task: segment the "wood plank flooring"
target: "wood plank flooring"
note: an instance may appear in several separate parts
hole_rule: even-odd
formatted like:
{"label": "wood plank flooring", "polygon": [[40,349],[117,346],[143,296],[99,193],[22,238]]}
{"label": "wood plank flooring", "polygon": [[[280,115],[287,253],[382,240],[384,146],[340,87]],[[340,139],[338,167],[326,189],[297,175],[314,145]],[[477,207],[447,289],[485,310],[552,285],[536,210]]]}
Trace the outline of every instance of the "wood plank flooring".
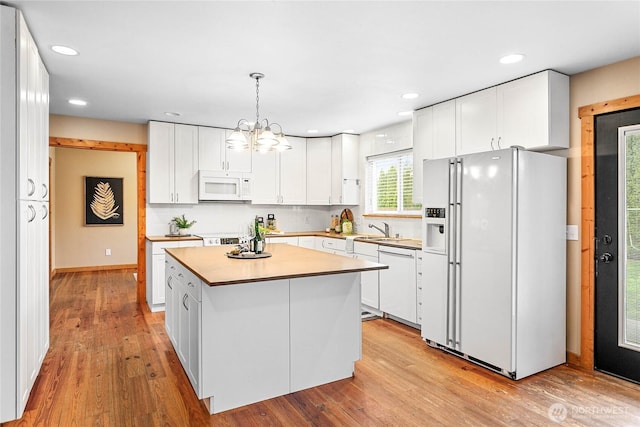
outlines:
{"label": "wood plank flooring", "polygon": [[136,285],[131,271],[103,271],[60,274],[51,283],[51,346],[22,419],[2,426],[337,426],[531,426],[552,425],[625,426],[640,425],[640,386],[598,373],[587,372],[564,366],[515,382],[470,363],[426,346],[416,330],[387,319],[363,322],[363,357],[356,365],[355,377],[211,416],[197,399],[164,330],[164,313],[152,313],[136,305]]}

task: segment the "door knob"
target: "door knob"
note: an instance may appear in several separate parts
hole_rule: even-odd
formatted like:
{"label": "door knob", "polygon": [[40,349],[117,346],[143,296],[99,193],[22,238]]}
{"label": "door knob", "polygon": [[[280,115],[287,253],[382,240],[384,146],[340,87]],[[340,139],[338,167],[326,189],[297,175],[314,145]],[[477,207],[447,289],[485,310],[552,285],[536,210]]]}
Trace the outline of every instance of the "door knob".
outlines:
{"label": "door knob", "polygon": [[608,263],[612,262],[614,257],[611,253],[607,252],[606,252],[601,255],[600,260],[604,263]]}
{"label": "door knob", "polygon": [[604,235],[602,239],[602,242],[606,245],[610,245],[612,242],[612,237],[609,235]]}

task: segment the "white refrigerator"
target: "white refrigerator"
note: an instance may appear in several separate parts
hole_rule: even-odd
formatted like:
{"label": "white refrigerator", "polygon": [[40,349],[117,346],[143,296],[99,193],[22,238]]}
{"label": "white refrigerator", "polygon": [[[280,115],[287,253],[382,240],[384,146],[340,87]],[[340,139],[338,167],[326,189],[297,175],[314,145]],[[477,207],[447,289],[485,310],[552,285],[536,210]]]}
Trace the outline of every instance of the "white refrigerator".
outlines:
{"label": "white refrigerator", "polygon": [[429,345],[443,349],[514,379],[518,379],[566,362],[566,158],[511,148],[447,159],[425,160],[423,170],[423,279],[421,336]]}

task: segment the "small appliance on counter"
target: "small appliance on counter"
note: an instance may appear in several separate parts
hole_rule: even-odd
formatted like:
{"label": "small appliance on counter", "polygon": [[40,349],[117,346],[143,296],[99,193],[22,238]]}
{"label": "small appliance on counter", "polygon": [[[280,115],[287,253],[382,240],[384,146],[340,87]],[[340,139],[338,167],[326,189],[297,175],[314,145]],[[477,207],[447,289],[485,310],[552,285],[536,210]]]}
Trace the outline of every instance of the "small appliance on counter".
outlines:
{"label": "small appliance on counter", "polygon": [[353,215],[350,209],[347,208],[342,211],[340,216],[340,220],[341,230],[342,234],[352,234],[354,230],[353,229]]}

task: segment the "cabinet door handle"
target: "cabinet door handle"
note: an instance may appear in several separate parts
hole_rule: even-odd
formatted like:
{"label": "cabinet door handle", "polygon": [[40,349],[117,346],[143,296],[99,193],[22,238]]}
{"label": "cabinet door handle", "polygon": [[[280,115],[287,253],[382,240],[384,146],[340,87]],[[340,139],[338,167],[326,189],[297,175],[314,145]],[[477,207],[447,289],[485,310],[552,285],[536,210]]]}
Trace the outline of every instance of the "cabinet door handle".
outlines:
{"label": "cabinet door handle", "polygon": [[170,289],[174,289],[173,288],[171,285],[172,280],[172,276],[168,276],[170,277],[167,280],[167,285]]}
{"label": "cabinet door handle", "polygon": [[226,161],[226,169],[229,170],[229,161]]}
{"label": "cabinet door handle", "polygon": [[186,299],[188,298],[188,294],[185,294],[183,295],[182,304],[187,311],[189,310],[189,308],[186,304]]}
{"label": "cabinet door handle", "polygon": [[188,282],[188,286],[193,288],[194,286],[192,282]]}
{"label": "cabinet door handle", "polygon": [[491,150],[494,150],[494,139],[496,139],[492,137],[490,142]]}
{"label": "cabinet door handle", "polygon": [[47,185],[43,183],[42,186],[43,191],[42,198],[47,197],[48,193],[48,189]]}
{"label": "cabinet door handle", "polygon": [[48,216],[48,210],[46,206],[47,205],[42,205],[43,213],[42,217],[41,219],[43,220],[47,218]]}
{"label": "cabinet door handle", "polygon": [[36,210],[32,207],[34,206],[30,205],[28,207],[31,214],[27,221],[29,223],[33,222],[36,216]]}
{"label": "cabinet door handle", "polygon": [[184,277],[182,273],[178,273],[178,276],[182,278]]}
{"label": "cabinet door handle", "polygon": [[381,250],[379,250],[379,253],[382,253],[390,255],[402,257],[414,259],[414,255],[412,254],[402,254],[393,252],[389,252]]}
{"label": "cabinet door handle", "polygon": [[30,178],[28,178],[27,181],[29,188],[27,192],[28,194],[28,196],[32,196],[35,192],[35,182]]}
{"label": "cabinet door handle", "polygon": [[498,137],[497,143],[498,149],[501,149],[500,140],[501,142],[501,137]]}
{"label": "cabinet door handle", "polygon": [[170,193],[170,202],[173,202],[173,193]]}
{"label": "cabinet door handle", "polygon": [[178,203],[179,201],[179,193],[176,193],[176,198],[175,202]]}

